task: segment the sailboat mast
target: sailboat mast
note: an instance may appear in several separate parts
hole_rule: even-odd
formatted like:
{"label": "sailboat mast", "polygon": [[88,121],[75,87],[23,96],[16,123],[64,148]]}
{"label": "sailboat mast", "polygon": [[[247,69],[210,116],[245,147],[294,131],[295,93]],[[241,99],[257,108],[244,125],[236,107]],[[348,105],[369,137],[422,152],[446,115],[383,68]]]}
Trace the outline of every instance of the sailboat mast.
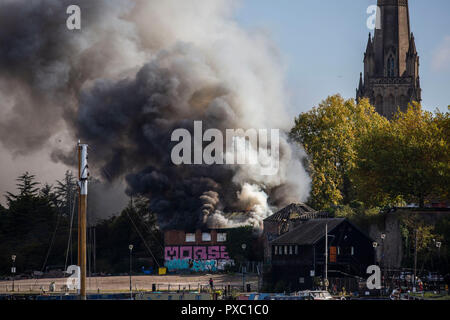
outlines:
{"label": "sailboat mast", "polygon": [[78,145],[79,155],[79,191],[80,195],[79,218],[79,260],[81,275],[80,292],[80,296],[81,300],[86,300],[86,260],[87,256],[86,251],[86,229],[87,221],[86,217],[87,207],[88,179],[87,149],[88,145],[79,143]]}

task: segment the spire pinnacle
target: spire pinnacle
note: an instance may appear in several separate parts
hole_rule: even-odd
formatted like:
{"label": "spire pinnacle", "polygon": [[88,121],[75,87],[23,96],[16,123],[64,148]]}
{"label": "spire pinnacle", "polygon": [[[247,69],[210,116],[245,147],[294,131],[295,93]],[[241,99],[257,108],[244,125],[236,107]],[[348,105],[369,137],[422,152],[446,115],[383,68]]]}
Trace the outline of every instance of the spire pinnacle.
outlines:
{"label": "spire pinnacle", "polygon": [[410,38],[409,45],[408,54],[411,55],[417,54],[415,42],[415,39],[413,33],[411,33]]}
{"label": "spire pinnacle", "polygon": [[371,54],[373,51],[373,42],[371,37],[371,33],[369,31],[369,35],[366,49],[366,54]]}
{"label": "spire pinnacle", "polygon": [[361,71],[360,76],[359,86],[358,90],[361,91],[363,87],[363,84],[362,73]]}

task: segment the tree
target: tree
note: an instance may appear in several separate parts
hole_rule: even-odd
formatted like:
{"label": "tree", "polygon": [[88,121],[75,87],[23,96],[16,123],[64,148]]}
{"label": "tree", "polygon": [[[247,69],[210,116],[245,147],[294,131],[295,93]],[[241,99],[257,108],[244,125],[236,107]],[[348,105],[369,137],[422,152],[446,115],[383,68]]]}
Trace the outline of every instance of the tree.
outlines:
{"label": "tree", "polygon": [[349,174],[356,164],[356,154],[355,147],[360,136],[376,127],[382,127],[388,122],[385,118],[379,115],[366,99],[360,100],[356,105],[353,99],[345,100],[339,95],[329,97],[310,111],[299,115],[295,120],[295,124],[290,133],[290,137],[303,146],[309,158],[308,165],[312,178],[311,204],[318,209],[323,209],[332,205],[347,204],[355,199],[355,191]]}
{"label": "tree", "polygon": [[438,235],[442,239],[441,248],[436,248],[438,252],[438,263],[439,269],[442,274],[448,273],[450,269],[450,217],[448,216],[440,220],[439,224],[436,225],[435,230]]}
{"label": "tree", "polygon": [[42,187],[39,191],[39,196],[42,197],[48,201],[48,203],[55,207],[58,207],[59,203],[58,199],[58,195],[54,192],[53,191],[53,186],[47,183],[46,183],[43,188]]}
{"label": "tree", "polygon": [[[48,185],[42,189],[37,188],[38,183],[34,181],[34,176],[27,172],[18,178],[19,183],[17,185],[20,192],[16,195],[8,192],[6,197],[8,201],[8,208],[1,213],[0,218],[0,271],[7,273],[10,266],[10,256],[13,254],[17,255],[16,266],[21,272],[33,270],[41,270],[45,262],[56,263],[63,260],[63,241],[60,234],[56,233],[57,229],[58,217],[57,207],[51,201],[51,189]],[[55,255],[48,260],[46,259],[50,254],[50,247]]]}
{"label": "tree", "polygon": [[36,196],[39,190],[38,186],[39,182],[34,181],[36,176],[29,174],[29,172],[25,172],[25,173],[17,178],[18,184],[16,184],[17,187],[19,191],[19,194],[15,195],[9,192],[8,191],[6,197],[8,202],[18,199],[20,197],[32,197]]}
{"label": "tree", "polygon": [[98,255],[97,260],[98,271],[109,272],[123,272],[128,270],[128,255],[129,253],[128,244],[134,244],[133,255],[135,256],[134,263],[139,264],[133,267],[152,266],[156,267],[155,259],[162,265],[163,258],[162,235],[156,225],[156,218],[154,214],[149,211],[149,205],[148,200],[138,197],[129,202],[128,206],[119,215],[103,221],[96,226],[97,242],[97,251]]}
{"label": "tree", "polygon": [[436,230],[435,226],[424,220],[418,213],[412,212],[401,212],[399,215],[403,240],[405,256],[404,264],[411,266],[414,266],[414,257],[417,253],[418,268],[419,274],[424,269],[425,265],[431,261],[433,252],[436,251],[435,244],[436,241],[442,241],[442,237]]}
{"label": "tree", "polygon": [[340,218],[346,218],[357,226],[361,229],[368,233],[370,232],[370,227],[374,225],[378,225],[379,229],[384,228],[384,219],[383,214],[380,214],[380,208],[369,208],[365,207],[364,203],[357,201],[353,201],[349,204],[335,207],[329,210],[335,217]]}
{"label": "tree", "polygon": [[[0,206],[0,275],[10,274],[11,258],[12,253],[17,256],[16,264],[18,273],[26,273],[36,270],[45,270],[46,266],[64,266],[69,232],[71,227],[70,216],[65,208],[77,209],[69,203],[74,200],[72,196],[76,191],[76,184],[71,173],[67,172],[64,180],[58,182],[54,192],[52,186],[48,184],[39,189],[33,175],[26,173],[18,178],[18,194],[7,193],[7,207]],[[135,267],[147,266],[155,264],[150,250],[161,265],[163,260],[162,236],[156,224],[156,217],[149,209],[149,202],[144,198],[136,197],[120,215],[99,223],[96,227],[97,251],[96,270],[106,272],[128,272],[129,243],[134,245],[133,251]]]}
{"label": "tree", "polygon": [[427,197],[438,197],[445,198],[448,194],[450,182],[450,160],[448,118],[448,114],[426,112],[422,110],[419,104],[413,103],[405,113],[399,112],[391,122],[385,122],[363,133],[356,147],[356,165],[353,169],[352,176],[358,191],[359,198],[367,203],[376,205],[396,203],[401,199],[418,204],[423,208]]}
{"label": "tree", "polygon": [[76,202],[77,188],[77,184],[74,176],[71,171],[66,171],[64,179],[63,181],[58,180],[55,188],[56,192],[55,192],[57,197],[60,209],[62,213],[68,216],[75,210],[77,206]]}

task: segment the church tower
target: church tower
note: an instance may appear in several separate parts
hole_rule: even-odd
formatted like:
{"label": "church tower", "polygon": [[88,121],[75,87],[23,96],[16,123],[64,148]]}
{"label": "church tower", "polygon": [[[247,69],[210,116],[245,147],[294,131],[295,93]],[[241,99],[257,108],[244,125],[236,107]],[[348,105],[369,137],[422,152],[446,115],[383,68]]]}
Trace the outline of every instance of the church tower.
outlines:
{"label": "church tower", "polygon": [[356,92],[356,99],[369,98],[371,103],[379,114],[391,119],[398,109],[405,111],[409,103],[413,101],[421,102],[421,94],[419,72],[419,57],[416,50],[414,37],[410,30],[410,24],[408,0],[378,0],[381,25],[377,26],[373,39],[370,33],[364,58],[364,73],[360,74],[359,86]]}

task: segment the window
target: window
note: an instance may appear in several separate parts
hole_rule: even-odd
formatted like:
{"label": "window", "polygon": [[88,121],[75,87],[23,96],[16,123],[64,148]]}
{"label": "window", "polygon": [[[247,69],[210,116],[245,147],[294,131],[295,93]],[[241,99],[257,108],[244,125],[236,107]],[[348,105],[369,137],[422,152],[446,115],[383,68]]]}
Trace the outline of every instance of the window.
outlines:
{"label": "window", "polygon": [[278,246],[274,246],[274,255],[278,255]]}
{"label": "window", "polygon": [[288,253],[288,246],[286,246],[288,245],[284,246],[284,254],[287,255]]}
{"label": "window", "polygon": [[387,76],[390,77],[394,77],[395,75],[395,64],[393,56],[392,55],[388,58],[387,65]]}
{"label": "window", "polygon": [[337,255],[340,255],[341,253],[341,249],[338,245],[337,250]]}
{"label": "window", "polygon": [[351,250],[351,254],[353,257],[354,253],[354,248],[352,245]]}
{"label": "window", "polygon": [[202,241],[211,241],[211,234],[209,233],[202,233]]}
{"label": "window", "polygon": [[289,254],[292,255],[293,253],[293,246],[289,246]]}
{"label": "window", "polygon": [[295,255],[298,255],[298,245],[296,245],[295,248]]}
{"label": "window", "polygon": [[186,242],[195,242],[195,233],[186,233],[185,243]]}
{"label": "window", "polygon": [[227,234],[225,233],[218,233],[217,236],[217,242],[226,242],[226,238]]}

